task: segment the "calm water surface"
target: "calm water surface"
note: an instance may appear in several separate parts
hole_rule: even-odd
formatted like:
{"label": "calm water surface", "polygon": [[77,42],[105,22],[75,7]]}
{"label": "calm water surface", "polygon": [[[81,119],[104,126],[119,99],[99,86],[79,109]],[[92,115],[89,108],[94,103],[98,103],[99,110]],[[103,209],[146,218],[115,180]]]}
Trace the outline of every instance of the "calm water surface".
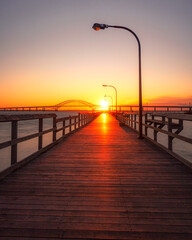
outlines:
{"label": "calm water surface", "polygon": [[[18,144],[18,161],[20,161],[26,157],[37,151],[38,147],[38,138],[35,138]],[[18,123],[18,137],[23,137],[31,134],[38,133],[38,119],[34,119],[36,120],[32,120],[20,121]],[[45,111],[47,112],[41,111],[25,111],[27,112],[19,111],[7,111],[3,112],[3,110],[0,114],[1,115],[5,115],[3,114],[9,115],[32,114],[47,114],[51,113],[51,114],[55,113],[57,116],[57,118],[77,115],[80,111],[55,111],[57,112],[49,111],[51,112]],[[11,147],[6,147],[8,148],[0,149],[0,171],[4,170],[5,169],[10,166],[11,162]],[[11,123],[9,122],[2,122],[4,123],[0,123],[0,143],[11,140]],[[48,133],[44,135],[43,136],[43,148],[52,142],[52,133]],[[48,118],[43,120],[43,131],[52,127],[53,122],[52,118]],[[58,132],[60,133],[57,133],[57,138],[61,137],[62,132]],[[61,124],[63,123],[59,123],[57,127],[62,127]]]}

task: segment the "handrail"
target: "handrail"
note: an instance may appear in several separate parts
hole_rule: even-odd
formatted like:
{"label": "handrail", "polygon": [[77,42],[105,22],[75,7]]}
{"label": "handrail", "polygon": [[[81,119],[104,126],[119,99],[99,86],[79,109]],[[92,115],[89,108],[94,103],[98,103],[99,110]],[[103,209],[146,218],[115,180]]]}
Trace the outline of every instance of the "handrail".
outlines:
{"label": "handrail", "polygon": [[12,139],[12,140],[1,143],[0,144],[0,149],[2,149],[6,147],[12,146],[19,143],[29,140],[34,138],[39,137],[43,135],[53,131],[53,128],[43,131],[41,131],[41,132],[25,136],[26,137],[21,137],[16,139]]}
{"label": "handrail", "polygon": [[[157,113],[146,113],[142,116],[144,117],[142,124],[144,128],[145,132],[144,130],[143,137],[145,138],[175,157],[189,166],[192,167],[192,163],[187,160],[183,157],[174,152],[173,147],[173,140],[176,139],[180,140],[187,143],[192,144],[192,139],[188,137],[181,135],[179,135],[180,133],[184,128],[184,121],[192,121],[192,115],[179,113],[181,114],[165,113],[166,114]],[[125,125],[137,132],[138,132],[138,113],[125,113],[127,114],[122,113],[117,115],[117,119],[119,120],[120,124],[121,125]],[[159,132],[166,135],[167,137],[167,147],[166,147],[158,142],[158,134]],[[153,131],[153,137],[149,136],[148,129],[152,129]],[[172,131],[175,130],[175,132]]]}
{"label": "handrail", "polygon": [[[157,105],[143,105],[142,108],[143,111],[150,112],[192,112],[192,106],[190,105]],[[117,106],[119,111],[126,112],[124,111],[131,112],[138,111],[139,107],[138,105],[119,105]]]}
{"label": "handrail", "polygon": [[[0,178],[1,178],[7,175],[11,172],[18,168],[43,152],[47,150],[59,142],[64,138],[90,123],[94,119],[100,114],[98,113],[79,113],[78,115],[60,118],[55,118],[58,116],[55,114],[36,114],[14,115],[0,115],[0,122],[11,122],[11,140],[0,143],[0,150],[7,147],[11,147],[11,164],[8,168],[3,170],[0,174]],[[17,145],[20,143],[34,138],[38,138],[38,150],[31,155],[18,162],[17,156],[18,154],[18,149]],[[21,121],[35,120],[36,118],[38,121],[38,132],[22,137],[18,137],[18,122]],[[52,139],[51,143],[44,147],[43,146],[43,136],[48,133],[52,133]],[[43,130],[43,119],[52,119],[52,125],[49,129]],[[57,126],[58,123],[62,123],[62,127]],[[61,137],[57,135],[62,131]]]}

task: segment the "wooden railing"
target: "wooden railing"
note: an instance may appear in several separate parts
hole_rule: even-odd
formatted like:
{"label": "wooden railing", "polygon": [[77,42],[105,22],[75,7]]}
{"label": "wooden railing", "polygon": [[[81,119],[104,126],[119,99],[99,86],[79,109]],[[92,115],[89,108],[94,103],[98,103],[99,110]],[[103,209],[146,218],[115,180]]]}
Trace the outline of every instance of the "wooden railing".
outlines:
{"label": "wooden railing", "polygon": [[[56,118],[56,114],[38,114],[16,115],[0,115],[0,123],[5,122],[11,122],[11,139],[7,141],[0,143],[0,150],[11,146],[11,163],[8,168],[3,170],[0,174],[0,178],[6,176],[11,172],[25,164],[32,159],[33,159],[53,146],[64,138],[86,125],[99,115],[99,113],[87,113],[85,114],[79,114],[75,116],[72,116],[60,118]],[[38,138],[38,148],[36,152],[18,162],[18,144],[34,138]],[[37,120],[38,128],[38,132],[22,137],[18,137],[18,123],[22,121],[28,121],[31,120]],[[43,136],[48,133],[52,133],[52,139],[51,143],[46,146],[43,146]],[[52,123],[47,130],[43,130],[43,125],[45,119],[52,119]],[[62,127],[57,125],[62,124]]]}
{"label": "wooden railing", "polygon": [[[192,154],[192,150],[191,153],[191,159],[186,159],[182,156],[175,152],[173,148],[173,140],[176,139],[180,140],[186,143],[192,144],[192,138],[181,135],[178,135],[183,131],[184,127],[184,122],[187,121],[191,121],[192,123],[192,115],[188,114],[160,113],[146,113],[144,114],[143,115],[143,119],[142,123],[143,127],[143,137],[147,139],[154,144],[166,151],[173,156],[183,162],[187,165],[191,167],[192,167]],[[139,124],[138,117],[138,113],[124,113],[117,115],[117,119],[120,121],[120,125],[125,125],[137,132],[138,132]],[[166,143],[167,144],[163,144],[158,141],[158,133],[164,134],[165,138],[164,139]],[[148,131],[150,128],[152,131],[150,135]],[[191,131],[190,127],[188,131]]]}
{"label": "wooden railing", "polygon": [[[192,106],[190,105],[175,105],[177,106],[171,105],[158,105],[160,106],[154,105],[143,105],[143,111],[150,112],[192,112]],[[126,111],[131,112],[138,111],[139,107],[138,105],[120,105],[117,107],[119,112],[123,111],[124,112]],[[114,110],[114,107],[113,108]]]}

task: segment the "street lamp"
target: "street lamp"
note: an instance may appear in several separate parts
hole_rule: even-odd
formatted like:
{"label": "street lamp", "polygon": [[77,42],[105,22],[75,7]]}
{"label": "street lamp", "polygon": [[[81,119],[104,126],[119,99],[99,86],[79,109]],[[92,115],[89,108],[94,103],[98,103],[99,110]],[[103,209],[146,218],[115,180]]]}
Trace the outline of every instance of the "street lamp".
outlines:
{"label": "street lamp", "polygon": [[142,88],[141,71],[141,45],[138,36],[130,29],[126,27],[120,26],[115,26],[103,24],[95,23],[92,28],[97,31],[101,29],[104,30],[106,28],[117,28],[126,30],[133,34],[137,41],[138,45],[138,49],[139,65],[139,138],[142,138]]}
{"label": "street lamp", "polygon": [[114,86],[110,85],[101,85],[104,87],[111,87],[115,90],[116,94],[116,116],[117,114],[117,90]]}
{"label": "street lamp", "polygon": [[105,97],[107,97],[111,99],[112,110],[113,112],[113,100],[111,96],[105,94],[104,98]]}

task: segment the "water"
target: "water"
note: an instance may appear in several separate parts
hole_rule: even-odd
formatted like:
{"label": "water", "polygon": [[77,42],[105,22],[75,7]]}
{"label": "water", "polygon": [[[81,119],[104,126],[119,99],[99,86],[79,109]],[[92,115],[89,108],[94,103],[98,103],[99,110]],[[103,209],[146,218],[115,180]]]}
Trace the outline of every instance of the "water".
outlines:
{"label": "water", "polygon": [[[192,162],[192,148],[191,144],[178,139],[173,139],[173,151],[185,159],[191,162]],[[191,139],[192,139],[192,122],[190,121],[184,121],[184,128],[179,135],[187,137]],[[158,142],[167,148],[168,148],[168,136],[164,136],[166,135],[162,133],[158,133],[158,137],[157,138]],[[149,137],[153,139],[153,131],[152,129],[148,129]],[[165,126],[161,129],[166,130],[167,130],[167,126]],[[175,131],[177,130],[173,130],[173,132]]]}
{"label": "water", "polygon": [[[38,137],[31,139],[18,144],[18,152],[17,159],[18,157],[18,162],[22,160],[28,156],[34,153],[38,150]],[[23,137],[31,134],[38,133],[38,119],[33,120],[19,121],[18,122],[18,137]],[[57,116],[57,118],[72,116],[76,115],[80,112],[76,111],[55,111],[57,112],[49,111],[51,112],[45,111],[25,111],[27,112],[19,111],[4,111],[6,112],[0,111],[0,115],[9,115],[32,114],[47,114],[51,113],[51,114],[55,113]],[[11,165],[11,147],[5,147],[7,148],[0,149],[0,171],[2,171],[7,168]],[[9,122],[0,122],[0,143],[5,142],[11,140],[11,123]],[[44,135],[43,136],[43,147],[47,146],[48,145],[52,142],[52,132]],[[48,118],[43,120],[43,130],[50,129],[53,125],[53,120],[52,118]],[[62,132],[61,131],[57,133],[57,139],[62,136]],[[58,123],[56,127],[62,127],[62,123]],[[88,111],[80,111],[85,113]],[[66,128],[66,134],[68,130]]]}
{"label": "water", "polygon": [[[191,144],[175,138],[174,140],[173,138],[173,152],[184,158],[192,163],[192,146]],[[192,121],[183,121],[183,129],[179,134],[179,135],[184,136],[188,138],[192,139]],[[168,147],[168,135],[164,134],[159,132],[157,135],[157,142],[166,147],[167,149]],[[153,129],[148,128],[148,137],[152,139],[153,139]],[[168,131],[167,126],[164,126],[162,129]],[[161,118],[156,117],[155,119],[157,120],[161,120]],[[145,128],[143,126],[143,133],[145,132]],[[173,133],[177,130],[176,129],[172,131],[174,132]],[[138,130],[138,124],[136,129]],[[137,116],[137,120],[138,122],[138,118]],[[143,117],[143,121],[144,123],[144,119]]]}

